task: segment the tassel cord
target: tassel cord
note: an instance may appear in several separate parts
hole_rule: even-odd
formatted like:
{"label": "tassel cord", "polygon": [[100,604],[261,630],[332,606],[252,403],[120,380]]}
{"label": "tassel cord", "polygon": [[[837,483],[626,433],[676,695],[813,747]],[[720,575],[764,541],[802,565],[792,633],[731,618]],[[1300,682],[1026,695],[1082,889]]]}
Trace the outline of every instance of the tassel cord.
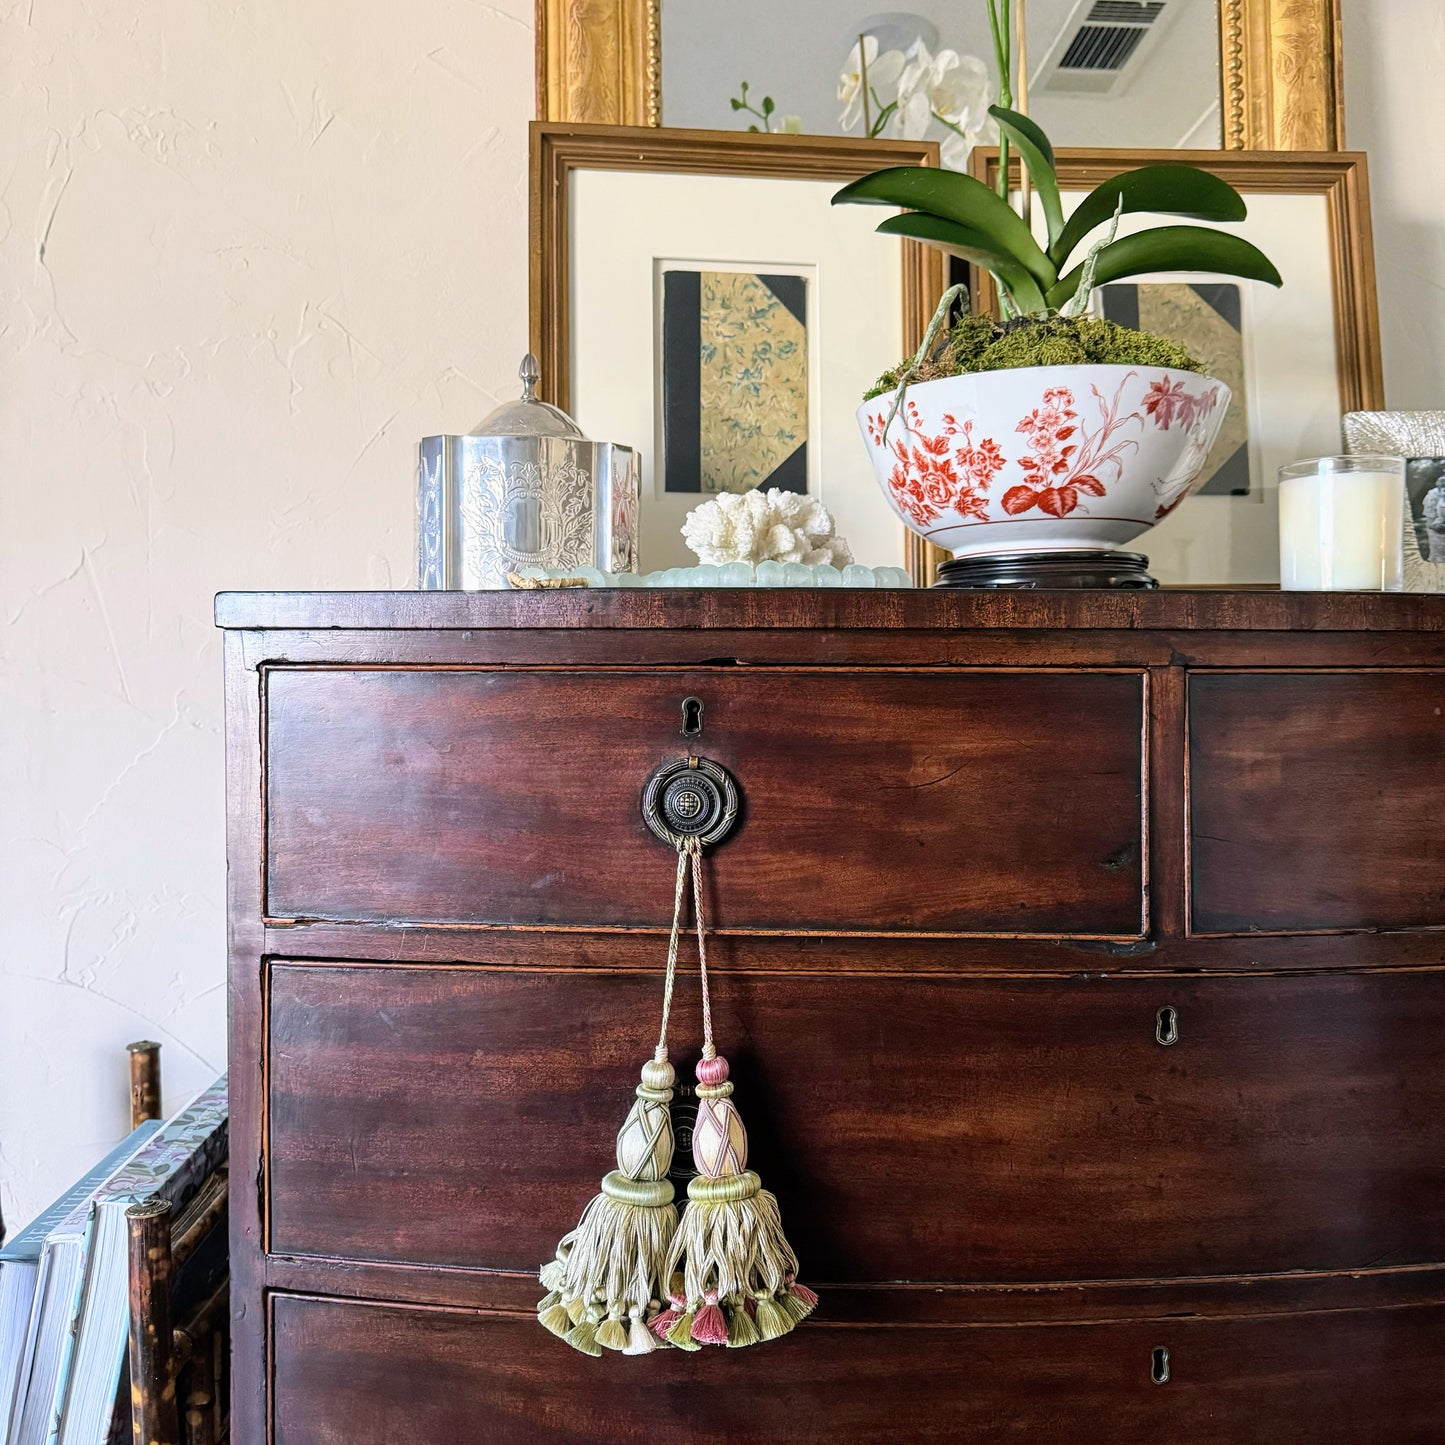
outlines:
{"label": "tassel cord", "polygon": [[[702,883],[701,846],[695,838],[689,838],[684,845],[684,856],[690,857],[695,920],[698,944],[701,993],[704,1036],[703,1057],[710,1060],[716,1056],[713,1034],[705,939],[706,927],[704,913]],[[678,922],[674,920],[674,954]],[[679,874],[679,890],[682,883]]]}
{"label": "tassel cord", "polygon": [[[683,916],[684,892],[686,884],[689,852],[698,848],[694,839],[679,847],[674,902],[674,910],[666,968],[660,1030],[654,1058],[659,1062],[666,1062],[668,1058],[667,1039]],[[693,867],[697,868],[697,853],[692,851]],[[704,997],[706,997],[706,986],[704,981]]]}

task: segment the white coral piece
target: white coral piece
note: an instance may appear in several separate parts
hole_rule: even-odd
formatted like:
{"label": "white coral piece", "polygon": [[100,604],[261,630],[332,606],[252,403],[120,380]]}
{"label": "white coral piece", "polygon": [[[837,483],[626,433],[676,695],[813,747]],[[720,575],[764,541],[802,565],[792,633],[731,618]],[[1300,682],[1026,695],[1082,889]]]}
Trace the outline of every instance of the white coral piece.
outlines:
{"label": "white coral piece", "polygon": [[764,561],[843,566],[854,560],[847,542],[836,535],[833,517],[817,498],[775,488],[765,492],[755,489],[740,493],[722,493],[690,511],[681,530],[687,544],[702,564],[725,565],[738,562],[756,564]]}

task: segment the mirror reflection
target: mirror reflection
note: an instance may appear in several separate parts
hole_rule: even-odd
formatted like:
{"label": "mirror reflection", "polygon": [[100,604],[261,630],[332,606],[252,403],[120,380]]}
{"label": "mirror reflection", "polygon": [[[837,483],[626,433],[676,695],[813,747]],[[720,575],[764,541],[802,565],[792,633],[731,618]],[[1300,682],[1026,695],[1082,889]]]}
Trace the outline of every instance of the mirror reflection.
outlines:
{"label": "mirror reflection", "polygon": [[[986,0],[917,0],[911,10],[880,13],[827,0],[661,0],[662,123],[672,127],[797,130],[812,134],[875,134],[939,140],[945,163],[962,168],[971,143],[994,141],[985,106],[998,97]],[[1027,109],[1058,144],[1079,147],[1219,147],[1222,143],[1218,0],[1014,0],[1026,43]]]}

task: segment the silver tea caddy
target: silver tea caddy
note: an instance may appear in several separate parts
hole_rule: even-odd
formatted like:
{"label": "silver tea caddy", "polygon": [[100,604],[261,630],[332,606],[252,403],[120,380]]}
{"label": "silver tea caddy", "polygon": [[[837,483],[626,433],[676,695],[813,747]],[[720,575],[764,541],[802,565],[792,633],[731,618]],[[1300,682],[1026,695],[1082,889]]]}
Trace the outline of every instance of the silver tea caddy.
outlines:
{"label": "silver tea caddy", "polygon": [[608,572],[636,571],[640,498],[640,466],[637,451],[621,444],[588,441],[567,413],[535,397],[540,373],[536,358],[528,353],[520,369],[522,398],[497,407],[469,434],[426,437],[419,445],[417,528],[418,586],[423,590],[479,590],[508,587],[507,575],[529,566],[556,569],[591,567]]}

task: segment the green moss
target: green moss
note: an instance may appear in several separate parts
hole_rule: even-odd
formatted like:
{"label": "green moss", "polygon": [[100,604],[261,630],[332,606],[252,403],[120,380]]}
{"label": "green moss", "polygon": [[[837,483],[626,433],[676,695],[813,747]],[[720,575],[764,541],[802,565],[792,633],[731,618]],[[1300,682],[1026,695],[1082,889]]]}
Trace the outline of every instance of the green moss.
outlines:
{"label": "green moss", "polygon": [[[912,383],[952,376],[1023,367],[1098,364],[1160,367],[1204,373],[1203,363],[1186,348],[1163,338],[1097,318],[1032,317],[1006,323],[971,314],[958,318],[941,347],[911,377]],[[908,360],[883,375],[866,395],[865,400],[895,390]]]}

